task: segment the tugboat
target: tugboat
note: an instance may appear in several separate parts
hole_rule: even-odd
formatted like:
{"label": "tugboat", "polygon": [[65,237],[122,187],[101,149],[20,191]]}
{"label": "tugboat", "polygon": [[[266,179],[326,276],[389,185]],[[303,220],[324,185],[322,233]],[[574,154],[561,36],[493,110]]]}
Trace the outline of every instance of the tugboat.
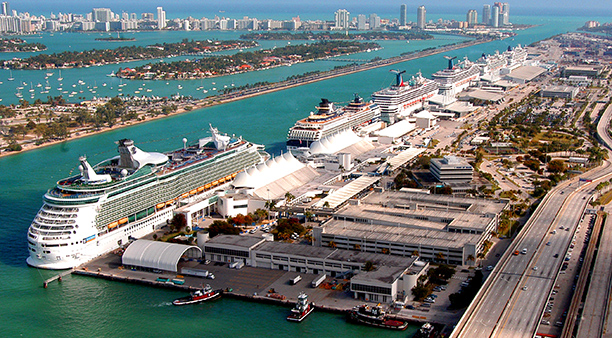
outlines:
{"label": "tugboat", "polygon": [[298,295],[298,299],[296,304],[287,318],[288,321],[300,322],[311,313],[314,309],[314,302],[308,302],[308,296],[302,292]]}
{"label": "tugboat", "polygon": [[435,328],[432,324],[428,323],[424,323],[421,327],[415,334],[412,338],[429,338],[433,337],[435,332]]}
{"label": "tugboat", "polygon": [[363,304],[353,308],[353,309],[349,311],[349,320],[362,324],[384,328],[398,330],[405,330],[409,324],[404,321],[394,319],[390,319],[385,313],[379,303],[377,306],[371,306]]}
{"label": "tugboat", "polygon": [[179,298],[173,301],[173,305],[184,305],[197,303],[210,300],[215,299],[221,296],[222,290],[213,290],[208,283],[204,288],[194,291],[190,296]]}

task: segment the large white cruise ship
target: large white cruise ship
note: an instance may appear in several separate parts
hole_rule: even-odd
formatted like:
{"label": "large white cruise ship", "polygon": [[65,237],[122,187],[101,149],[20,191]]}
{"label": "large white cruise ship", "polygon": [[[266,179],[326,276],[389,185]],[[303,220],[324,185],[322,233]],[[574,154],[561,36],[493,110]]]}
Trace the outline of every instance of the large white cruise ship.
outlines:
{"label": "large white cruise ship", "polygon": [[80,157],[80,174],[60,180],[55,187],[49,190],[43,197],[43,204],[28,230],[28,248],[30,252],[27,262],[31,266],[52,269],[65,269],[77,266],[128,243],[130,239],[146,235],[165,224],[171,218],[179,202],[186,201],[207,200],[210,205],[215,202],[213,189],[231,180],[242,170],[262,162],[262,147],[238,138],[222,135],[211,126],[212,136],[200,139],[188,147],[186,138],[182,148],[168,153],[145,152],[136,147],[132,140],[124,139],[117,142],[119,155],[104,161],[92,167],[84,156]]}
{"label": "large white cruise ship", "polygon": [[358,126],[368,124],[380,120],[381,111],[379,106],[372,102],[366,102],[356,94],[355,97],[346,107],[335,107],[333,103],[323,98],[320,103],[316,108],[317,112],[313,112],[306,118],[297,121],[295,125],[289,129],[287,140],[287,149],[298,153],[307,151],[312,143],[321,139],[327,136],[335,134],[345,130],[354,128]]}
{"label": "large white cruise ship", "polygon": [[402,75],[405,71],[392,70],[396,75],[396,83],[385,89],[375,92],[372,96],[373,101],[381,107],[381,120],[393,124],[398,117],[407,116],[417,109],[421,108],[426,100],[434,96],[438,91],[438,84],[432,80],[422,77],[421,73],[417,73],[417,76],[412,78],[407,84],[403,80]]}
{"label": "large white cruise ship", "polygon": [[488,76],[494,78],[499,75],[501,69],[507,65],[507,57],[497,52],[492,55],[487,55],[483,53],[481,57],[475,62],[480,68],[481,73],[481,77]]}
{"label": "large white cruise ship", "polygon": [[449,62],[449,67],[437,72],[432,75],[433,80],[439,84],[439,94],[446,96],[453,96],[469,86],[470,82],[478,80],[480,76],[480,70],[478,66],[470,61],[466,58],[454,66],[453,61],[456,57],[448,58]]}
{"label": "large white cruise ship", "polygon": [[527,59],[528,53],[526,49],[519,44],[517,47],[513,48],[509,46],[507,50],[503,54],[507,59],[507,66],[511,71],[523,65]]}

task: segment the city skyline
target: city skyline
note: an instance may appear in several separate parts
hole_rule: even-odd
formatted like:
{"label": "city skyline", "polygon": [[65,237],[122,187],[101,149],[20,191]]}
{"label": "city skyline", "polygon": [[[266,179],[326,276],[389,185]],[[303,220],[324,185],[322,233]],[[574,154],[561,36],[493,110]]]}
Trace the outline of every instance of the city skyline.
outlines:
{"label": "city skyline", "polygon": [[[172,0],[161,3],[151,3],[143,1],[137,1],[128,3],[113,0],[107,1],[92,1],[84,3],[79,1],[48,1],[43,3],[33,0],[25,0],[14,4],[10,7],[20,12],[28,12],[37,15],[62,12],[83,13],[95,7],[110,7],[116,12],[154,12],[156,7],[161,5],[166,9],[168,19],[191,12],[197,15],[206,12],[246,13],[251,12],[258,13],[265,12],[292,15],[321,13],[329,11],[333,12],[339,8],[344,8],[353,13],[360,13],[364,14],[371,12],[381,15],[392,15],[399,18],[398,8],[403,4],[407,4],[407,20],[410,20],[411,15],[419,6],[424,5],[432,15],[439,15],[460,12],[465,13],[468,9],[482,8],[486,1],[467,0],[458,4],[452,1],[446,0],[434,2],[412,2],[398,1],[370,4],[356,2],[326,1],[315,0],[314,4],[294,1],[286,2],[280,2],[276,0],[266,0],[259,2],[245,0],[239,1],[229,1],[222,4],[209,4],[193,1],[180,2]],[[612,8],[596,0],[588,0],[578,3],[567,0],[555,1],[555,6],[551,8],[547,3],[522,0],[515,0],[510,3],[513,8],[513,15],[535,15],[545,12],[555,14],[578,15],[594,15],[601,16],[612,12]]]}

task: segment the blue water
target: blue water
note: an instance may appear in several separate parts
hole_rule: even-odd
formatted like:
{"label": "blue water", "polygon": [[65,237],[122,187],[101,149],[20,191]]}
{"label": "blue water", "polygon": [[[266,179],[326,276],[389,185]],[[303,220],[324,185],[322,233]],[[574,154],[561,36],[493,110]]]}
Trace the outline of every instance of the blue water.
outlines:
{"label": "blue water", "polygon": [[[193,140],[204,135],[209,122],[222,131],[244,136],[248,140],[266,145],[269,152],[277,154],[282,150],[288,128],[299,118],[304,116],[324,97],[337,102],[347,102],[355,91],[366,97],[373,92],[389,85],[395,78],[388,69],[406,69],[410,75],[420,71],[426,76],[446,66],[446,60],[439,55],[387,67],[336,78],[228,104],[204,109],[35,150],[0,159],[0,287],[0,337],[51,337],[80,336],[103,337],[159,336],[169,337],[202,336],[232,337],[239,336],[299,337],[322,336],[352,336],[363,337],[381,334],[405,338],[409,333],[398,333],[347,324],[342,316],[314,312],[303,324],[295,325],[285,322],[286,308],[225,299],[213,303],[179,308],[170,306],[169,301],[179,296],[178,292],[74,276],[43,290],[41,282],[55,273],[26,267],[26,230],[41,204],[41,197],[56,181],[76,171],[78,156],[86,154],[93,164],[116,154],[114,140],[131,137],[145,151],[160,151],[181,147],[183,137]],[[507,49],[507,45],[527,44],[556,34],[574,30],[590,18],[531,17],[520,19],[525,23],[534,23],[540,26],[519,33],[513,40],[497,41],[449,53],[475,60],[482,52],[490,53]],[[211,89],[213,80],[217,87],[265,80],[272,81],[314,69],[329,69],[340,63],[322,61],[221,78],[180,83],[195,94],[195,88],[201,85]],[[120,80],[106,77],[118,65],[61,71],[65,88],[81,79],[89,85],[97,84],[99,92],[103,82],[115,87]],[[43,34],[39,39],[55,51],[70,47],[79,50],[107,44],[92,41],[96,34]],[[136,33],[137,43],[177,41],[185,37],[236,38],[237,32],[162,32],[164,33]],[[461,40],[456,37],[441,37],[437,40],[405,43],[386,42],[382,51],[367,53],[364,57],[389,56],[435,44]],[[9,71],[0,70],[0,96],[5,104],[14,99],[14,88],[5,81]],[[176,92],[177,82],[147,82],[145,87],[152,87],[155,95]],[[45,72],[13,72],[17,82],[36,83],[44,80]],[[124,87],[133,90],[143,84],[139,82]],[[56,71],[49,83],[58,76]],[[0,55],[6,59],[14,56]]]}

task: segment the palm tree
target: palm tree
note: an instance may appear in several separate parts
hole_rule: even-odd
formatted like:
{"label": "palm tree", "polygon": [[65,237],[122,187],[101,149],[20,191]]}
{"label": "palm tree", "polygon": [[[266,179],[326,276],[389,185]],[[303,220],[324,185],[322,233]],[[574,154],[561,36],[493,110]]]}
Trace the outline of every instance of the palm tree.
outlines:
{"label": "palm tree", "polygon": [[469,256],[468,254],[467,261],[471,261],[473,262],[475,261],[475,257],[471,254]]}
{"label": "palm tree", "polygon": [[439,260],[439,261],[443,261],[445,259],[445,255],[441,252],[437,252],[439,253],[436,253],[435,258]]}
{"label": "palm tree", "polygon": [[418,250],[414,250],[412,253],[412,256],[417,256],[418,258],[419,254],[419,251]]}
{"label": "palm tree", "polygon": [[285,195],[285,200],[286,198],[287,202],[290,202],[296,197],[293,195],[289,192],[288,191]]}
{"label": "palm tree", "polygon": [[336,248],[337,246],[335,242],[334,241],[330,241],[328,245],[330,248]]}

